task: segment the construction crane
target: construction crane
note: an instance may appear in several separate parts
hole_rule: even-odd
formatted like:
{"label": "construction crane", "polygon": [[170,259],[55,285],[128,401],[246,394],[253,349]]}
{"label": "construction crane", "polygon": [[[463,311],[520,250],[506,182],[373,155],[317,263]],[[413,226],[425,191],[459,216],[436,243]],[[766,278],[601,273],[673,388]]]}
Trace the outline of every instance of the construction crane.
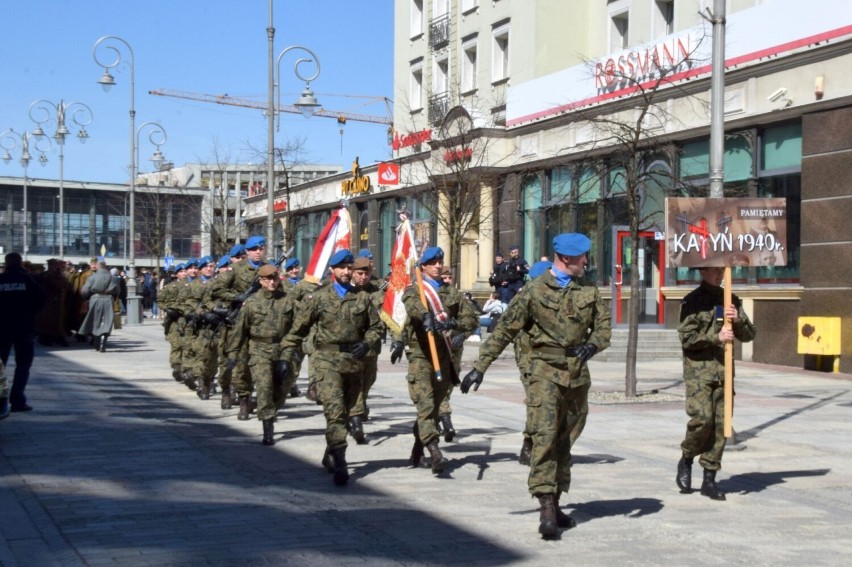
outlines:
{"label": "construction crane", "polygon": [[[267,103],[254,100],[223,95],[215,95],[203,94],[167,89],[157,89],[149,91],[150,95],[163,96],[233,106],[252,108],[267,111],[269,107]],[[392,119],[391,100],[385,97],[376,97],[376,100],[381,100],[385,103],[388,113],[386,117],[372,115],[321,109],[315,112],[313,116],[318,116],[337,119],[338,123],[342,126],[348,121],[356,121],[392,125]],[[302,114],[301,110],[294,105],[278,105],[275,111],[280,112]]]}

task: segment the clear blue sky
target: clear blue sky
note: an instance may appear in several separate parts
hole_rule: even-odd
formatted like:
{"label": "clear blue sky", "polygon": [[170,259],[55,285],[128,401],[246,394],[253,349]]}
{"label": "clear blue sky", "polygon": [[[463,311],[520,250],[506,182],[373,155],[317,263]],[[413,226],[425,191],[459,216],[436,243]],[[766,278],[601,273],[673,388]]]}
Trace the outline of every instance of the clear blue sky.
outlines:
{"label": "clear blue sky", "polygon": [[[123,183],[129,180],[130,148],[129,116],[130,100],[129,54],[122,52],[122,63],[111,71],[118,84],[107,94],[97,83],[102,71],[93,58],[94,43],[104,35],[120,36],[132,46],[135,57],[135,92],[136,126],[153,120],[162,124],[169,136],[161,150],[176,167],[188,162],[212,162],[215,144],[231,156],[231,162],[250,160],[249,146],[266,149],[266,120],[259,110],[148,95],[151,89],[168,89],[243,97],[265,102],[267,97],[267,52],[268,0],[0,0],[0,36],[4,48],[0,63],[0,129],[31,130],[36,126],[29,116],[29,105],[37,99],[77,101],[87,104],[94,114],[85,146],[74,139],[66,142],[64,179]],[[386,105],[365,99],[330,95],[353,95],[390,98],[393,94],[393,0],[274,0],[275,55],[290,45],[303,45],[315,51],[321,63],[321,74],[311,85],[325,109],[386,116]],[[343,165],[346,170],[356,155],[364,166],[390,157],[386,125],[350,121],[345,127],[342,155],[338,125],[335,119],[282,114],[280,131],[276,133],[276,146],[296,138],[306,138],[305,162]],[[304,85],[292,72],[297,55],[291,51],[281,62],[282,104],[294,102]],[[29,171],[31,177],[58,179],[58,161],[55,147],[45,168],[32,161]],[[140,172],[152,171],[151,156],[155,150],[144,132],[140,139]],[[23,171],[17,162],[0,163],[0,175],[21,176]],[[305,63],[302,72],[312,72]]]}

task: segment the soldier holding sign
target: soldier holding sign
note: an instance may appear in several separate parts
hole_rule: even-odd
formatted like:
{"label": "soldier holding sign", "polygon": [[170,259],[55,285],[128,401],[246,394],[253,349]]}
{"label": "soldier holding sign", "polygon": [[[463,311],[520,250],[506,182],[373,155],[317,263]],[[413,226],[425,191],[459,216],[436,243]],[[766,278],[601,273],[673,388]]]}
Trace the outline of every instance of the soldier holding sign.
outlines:
{"label": "soldier holding sign", "polygon": [[[726,440],[723,429],[725,369],[725,344],[737,339],[745,343],[754,339],[755,328],[742,308],[741,300],[733,294],[731,304],[724,306],[723,289],[721,285],[725,269],[717,267],[700,268],[702,283],[684,298],[681,306],[679,332],[684,358],[684,378],[686,389],[686,411],[689,417],[685,439],[681,444],[682,457],[678,463],[676,483],[683,493],[691,492],[691,469],[694,457],[698,456],[704,472],[701,494],[716,500],[725,500],[725,496],[716,483],[716,473],[720,468]],[[732,325],[723,325],[726,318]]]}

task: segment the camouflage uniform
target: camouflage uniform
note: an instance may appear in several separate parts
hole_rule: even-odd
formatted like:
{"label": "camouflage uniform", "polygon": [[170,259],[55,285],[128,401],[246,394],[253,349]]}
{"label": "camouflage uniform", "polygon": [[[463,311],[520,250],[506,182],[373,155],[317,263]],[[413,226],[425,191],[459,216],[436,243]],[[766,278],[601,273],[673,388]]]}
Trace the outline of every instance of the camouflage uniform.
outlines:
{"label": "camouflage uniform", "polygon": [[181,294],[182,302],[181,312],[193,318],[193,322],[185,327],[186,338],[183,365],[184,370],[191,374],[193,378],[199,382],[198,389],[199,395],[207,396],[217,368],[217,341],[215,335],[217,330],[201,319],[201,315],[212,311],[214,305],[212,295],[213,278],[209,278],[199,275],[186,286],[186,294]]}
{"label": "camouflage uniform", "polygon": [[[212,296],[213,302],[219,302],[229,305],[241,294],[249,289],[256,280],[258,267],[253,266],[249,260],[245,259],[234,264],[231,271],[223,273],[213,280]],[[236,366],[230,374],[224,366],[219,368],[220,386],[223,390],[230,389],[232,380],[239,398],[250,397],[253,389],[250,375],[248,371],[248,350],[244,347],[236,357]],[[229,343],[231,330],[225,328],[221,330],[226,336],[222,338],[225,343]]]}
{"label": "camouflage uniform", "polygon": [[158,296],[158,305],[168,312],[170,310],[181,314],[176,318],[167,318],[168,326],[165,321],[163,325],[169,327],[166,337],[171,347],[169,359],[173,370],[173,375],[176,380],[182,380],[181,376],[183,372],[182,364],[183,360],[183,329],[185,322],[180,309],[180,298],[183,288],[188,285],[185,279],[176,278],[163,287]]}
{"label": "camouflage uniform", "polygon": [[257,392],[257,416],[260,421],[275,418],[278,410],[284,405],[287,393],[294,379],[293,371],[276,383],[274,370],[276,363],[282,359],[281,340],[293,323],[293,301],[280,288],[272,292],[262,289],[250,297],[243,305],[235,325],[229,334],[229,341],[225,349],[228,358],[234,359],[248,346],[248,368]]}
{"label": "camouflage uniform", "polygon": [[[297,308],[311,299],[312,295],[320,286],[307,280],[303,279],[294,284],[285,278],[282,283],[285,293],[290,297]],[[292,362],[293,366],[292,373],[294,377],[294,383],[298,379],[305,356],[310,356],[313,352],[313,337],[314,333],[313,329],[308,336],[300,345],[297,355]],[[315,377],[311,375],[311,362],[309,358],[308,363],[309,384],[315,384]]]}
{"label": "camouflage uniform", "polygon": [[[408,286],[402,298],[408,317],[408,321],[404,334],[408,339],[407,355],[409,363],[407,378],[410,397],[417,410],[417,419],[415,427],[415,436],[425,447],[438,438],[437,420],[441,406],[446,400],[452,387],[451,376],[458,376],[453,353],[448,352],[446,343],[440,333],[436,333],[435,341],[443,379],[439,383],[434,372],[427,333],[423,329],[423,318],[427,311],[421,301],[417,283]],[[479,317],[470,304],[454,286],[442,285],[437,291],[448,317],[456,319],[458,323],[455,332],[468,333],[474,330],[479,324]],[[424,285],[430,285],[424,281]]]}
{"label": "camouflage uniform", "polygon": [[322,403],[326,421],[326,441],[328,451],[345,450],[347,433],[346,423],[361,390],[361,379],[364,369],[364,361],[355,359],[349,351],[357,342],[365,342],[372,349],[376,349],[381,337],[382,327],[378,315],[365,294],[350,291],[341,298],[338,294],[335,285],[331,284],[318,289],[311,298],[296,309],[294,324],[282,342],[285,352],[282,357],[292,363],[300,346],[311,331],[315,327],[314,346],[311,362],[312,372],[316,372],[316,382],[319,399]]}
{"label": "camouflage uniform", "polygon": [[[375,348],[371,348],[367,355],[363,358],[364,366],[364,374],[362,378],[362,388],[351,413],[352,415],[363,416],[365,419],[369,414],[369,408],[367,404],[367,400],[370,390],[375,383],[377,376],[377,364],[378,358],[381,352],[381,342],[380,340]],[[360,292],[366,294],[370,301],[372,308],[377,314],[380,313],[384,301],[385,289],[376,284],[382,284],[378,280],[372,279],[365,287],[360,288]],[[384,323],[382,323],[383,329],[384,332]]]}
{"label": "camouflage uniform", "polygon": [[532,282],[512,301],[491,335],[481,346],[479,358],[473,368],[483,373],[511,341],[523,330],[528,334],[530,342],[528,400],[529,432],[533,440],[528,488],[531,494],[538,496],[568,491],[570,487],[571,447],[571,432],[588,412],[587,399],[591,381],[588,367],[577,358],[572,349],[584,344],[594,344],[599,352],[609,346],[611,335],[610,312],[595,286],[574,278],[562,289],[552,273],[548,272]]}
{"label": "camouflage uniform", "polygon": [[[700,455],[699,464],[709,471],[719,471],[725,445],[724,428],[724,343],[719,341],[718,335],[722,328],[723,320],[716,320],[716,308],[723,305],[723,289],[702,282],[700,286],[687,295],[682,302],[678,331],[684,354],[683,369],[686,391],[686,412],[690,419],[687,425],[685,438],[681,445],[684,458],[689,459]],[[732,301],[738,312],[738,321],[732,325],[735,339],[747,343],[755,338],[755,328],[742,308],[740,299],[732,295]]]}

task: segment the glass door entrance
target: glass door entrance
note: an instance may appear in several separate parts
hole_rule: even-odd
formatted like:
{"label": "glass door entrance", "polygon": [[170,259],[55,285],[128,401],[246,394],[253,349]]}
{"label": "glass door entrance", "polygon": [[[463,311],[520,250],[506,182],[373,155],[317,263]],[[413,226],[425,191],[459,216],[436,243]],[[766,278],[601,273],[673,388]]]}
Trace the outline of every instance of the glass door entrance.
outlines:
{"label": "glass door entrance", "polygon": [[640,307],[639,324],[664,324],[664,303],[662,295],[662,288],[664,276],[664,249],[665,241],[662,233],[644,231],[639,233],[639,246],[634,250],[629,231],[619,227],[614,229],[615,264],[613,268],[613,304],[612,313],[615,324],[626,324],[630,295],[630,284],[634,263],[639,276],[639,297]]}

